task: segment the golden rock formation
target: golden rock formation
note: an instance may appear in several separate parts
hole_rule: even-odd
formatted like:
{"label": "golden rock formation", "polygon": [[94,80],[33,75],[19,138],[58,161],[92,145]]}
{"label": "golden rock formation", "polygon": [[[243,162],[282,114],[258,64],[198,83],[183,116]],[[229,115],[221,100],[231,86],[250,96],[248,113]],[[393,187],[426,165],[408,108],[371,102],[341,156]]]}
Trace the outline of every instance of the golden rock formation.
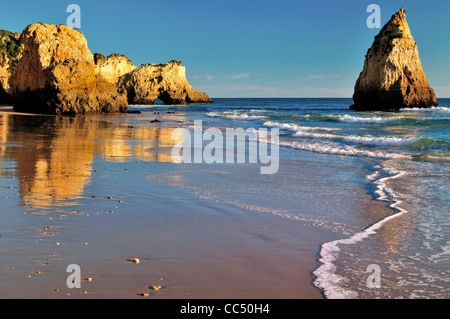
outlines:
{"label": "golden rock formation", "polygon": [[406,18],[406,10],[400,9],[389,21],[375,38],[374,43],[368,51],[365,60],[363,70],[356,82],[353,98],[355,104],[350,107],[357,110],[388,110],[404,108],[426,108],[438,105],[437,99],[424,73],[419,56],[417,45],[412,36]]}
{"label": "golden rock formation", "polygon": [[96,69],[96,73],[101,76],[109,82],[115,84],[119,78],[121,76],[132,71],[136,68],[126,56],[117,54],[112,54],[106,58],[102,55],[97,52],[94,56]]}
{"label": "golden rock formation", "polygon": [[145,64],[131,72],[120,77],[117,85],[127,93],[128,101],[131,104],[152,104],[158,98],[166,104],[203,103],[213,103],[206,93],[200,92],[193,89],[186,79],[185,68],[180,61],[174,60],[164,64]]}
{"label": "golden rock formation", "polygon": [[114,53],[106,58],[97,52],[94,56],[89,50],[84,35],[76,30],[63,25],[37,23],[28,26],[21,35],[0,29],[0,104],[14,104],[14,110],[21,112],[48,114],[74,114],[127,112],[128,102],[136,104],[151,104],[159,97],[165,104],[212,103],[206,93],[195,91],[186,80],[185,69],[178,60],[163,64],[146,64],[136,68],[127,57]]}
{"label": "golden rock formation", "polygon": [[13,90],[14,94],[14,107],[16,111],[38,113],[61,114],[95,113],[106,112],[125,112],[128,106],[125,96],[118,93],[114,85],[96,74],[93,55],[89,50],[84,35],[76,30],[63,25],[56,25],[37,23],[27,27],[22,34],[23,52],[15,71],[15,78]]}

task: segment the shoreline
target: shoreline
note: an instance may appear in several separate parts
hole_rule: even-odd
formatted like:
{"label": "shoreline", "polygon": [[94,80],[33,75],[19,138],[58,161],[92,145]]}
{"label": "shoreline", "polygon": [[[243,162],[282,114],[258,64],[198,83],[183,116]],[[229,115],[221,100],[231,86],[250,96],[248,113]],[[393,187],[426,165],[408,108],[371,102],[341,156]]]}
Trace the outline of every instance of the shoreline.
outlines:
{"label": "shoreline", "polygon": [[101,116],[110,115],[125,115],[128,113],[122,113],[118,112],[114,113],[97,113],[77,114],[51,114],[31,113],[14,111],[13,106],[7,105],[0,105],[0,114],[21,115],[42,116],[77,116],[81,117],[86,116],[96,116],[103,115]]}
{"label": "shoreline", "polygon": [[[301,159],[292,161],[291,155],[298,156],[298,151],[285,149],[280,174],[268,179],[259,175],[259,167],[241,165],[175,164],[170,161],[170,138],[173,127],[138,125],[143,118],[134,115],[126,117],[90,117],[48,117],[35,120],[51,123],[48,132],[41,130],[38,139],[27,121],[21,122],[21,116],[10,114],[16,130],[25,125],[16,142],[23,146],[10,148],[17,164],[11,175],[2,177],[3,202],[10,211],[4,222],[10,229],[1,240],[7,252],[0,263],[0,297],[5,298],[141,298],[138,293],[149,292],[151,298],[212,298],[323,299],[322,292],[313,285],[313,272],[317,267],[321,244],[342,238],[344,224],[335,215],[323,216],[328,212],[363,211],[374,203],[369,193],[353,182],[347,185],[347,191],[336,191],[334,181],[340,180],[339,173],[330,180],[328,176],[337,169],[351,172],[363,169],[358,158],[343,158],[335,160],[336,164],[323,166],[327,156],[300,151]],[[67,264],[80,264],[83,277],[93,277],[92,282],[82,281],[82,289],[68,289],[65,284]],[[163,125],[176,123],[178,114],[158,113]],[[294,176],[295,187],[284,184],[288,176]],[[156,284],[163,286],[158,292],[149,291],[149,287]],[[66,163],[61,162],[70,154],[78,154]],[[278,201],[269,200],[276,188]],[[249,193],[254,185],[268,185]],[[305,207],[297,212],[296,203],[303,203]],[[130,262],[131,258],[140,258],[137,265]],[[52,148],[36,149],[47,144]],[[377,216],[366,216],[371,222]],[[379,202],[380,215],[384,212]],[[155,117],[150,111],[147,118]],[[20,253],[12,253],[20,247]]]}
{"label": "shoreline", "polygon": [[[377,186],[374,195],[379,196],[374,200],[382,201],[390,204],[387,206],[392,209],[392,214],[386,216],[381,219],[346,238],[335,240],[331,242],[323,243],[319,252],[320,260],[321,265],[312,273],[316,276],[315,284],[323,290],[324,296],[328,299],[353,299],[358,297],[358,293],[352,290],[343,288],[339,285],[347,279],[336,274],[334,262],[338,257],[340,249],[339,245],[353,245],[371,236],[376,234],[379,229],[386,223],[409,212],[397,206],[403,202],[399,198],[399,194],[397,194],[391,189],[386,186],[385,181],[403,176],[405,172],[398,172],[388,171],[389,176],[381,177],[371,182]],[[369,181],[374,175],[378,175],[378,171],[376,173],[366,176]]]}
{"label": "shoreline", "polygon": [[[39,171],[30,176],[25,167],[36,167],[44,153],[35,151],[47,138],[35,140],[34,134],[25,134],[18,142],[21,147],[11,149],[18,163],[11,175],[2,177],[2,203],[7,210],[3,219],[4,231],[1,240],[5,252],[0,263],[0,294],[1,298],[142,298],[138,293],[148,290],[148,286],[162,283],[163,289],[150,295],[155,298],[322,298],[320,292],[311,285],[311,272],[316,262],[317,246],[321,241],[312,230],[302,229],[307,236],[316,239],[303,247],[297,248],[295,239],[298,226],[270,214],[255,214],[246,209],[198,198],[191,190],[150,181],[147,177],[172,171],[176,176],[179,166],[165,161],[165,149],[158,149],[155,156],[144,158],[135,151],[128,157],[127,149],[139,140],[130,139],[124,144],[116,144],[115,154],[105,154],[102,150],[111,143],[117,143],[116,137],[126,136],[135,131],[136,136],[156,129],[157,136],[169,136],[163,128],[131,128],[122,134],[123,125],[106,126],[112,137],[102,137],[102,131],[95,131],[96,137],[86,135],[84,127],[92,129],[97,117],[78,118],[73,124],[71,118],[55,118],[52,147],[49,151],[48,165],[53,166],[61,160],[60,155],[74,153],[78,156],[55,171],[50,171],[38,179]],[[74,263],[79,264],[83,277],[93,277],[92,282],[82,281],[81,289],[66,288],[67,266]],[[29,125],[28,121],[21,123],[17,114],[10,114],[14,119],[14,126]],[[99,153],[90,155],[92,142],[100,148]],[[142,261],[137,265],[129,262],[133,257]],[[151,147],[152,141],[146,139],[143,148]],[[22,153],[38,155],[24,157]],[[57,183],[57,189],[50,186]]]}
{"label": "shoreline", "polygon": [[42,116],[42,114],[40,114],[17,112],[13,110],[13,106],[11,105],[0,105],[0,114],[20,115],[37,115]]}

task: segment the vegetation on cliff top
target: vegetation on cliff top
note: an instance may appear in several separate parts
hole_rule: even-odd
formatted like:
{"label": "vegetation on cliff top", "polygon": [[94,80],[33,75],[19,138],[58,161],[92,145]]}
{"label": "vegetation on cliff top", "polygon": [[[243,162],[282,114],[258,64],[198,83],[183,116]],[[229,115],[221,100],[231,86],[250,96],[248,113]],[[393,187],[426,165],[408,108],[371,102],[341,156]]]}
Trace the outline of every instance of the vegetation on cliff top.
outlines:
{"label": "vegetation on cliff top", "polygon": [[96,65],[100,65],[104,63],[107,59],[114,58],[126,58],[131,64],[131,62],[125,55],[121,54],[114,53],[109,55],[110,56],[106,57],[102,54],[100,53],[95,53],[94,56],[94,62]]}
{"label": "vegetation on cliff top", "polygon": [[181,61],[177,60],[172,60],[166,63],[162,63],[158,64],[153,63],[141,64],[144,66],[151,66],[164,67],[170,64],[178,65],[180,66],[182,65]]}
{"label": "vegetation on cliff top", "polygon": [[14,71],[17,65],[18,57],[22,50],[21,39],[19,35],[7,30],[0,30],[0,66],[6,63],[10,64],[9,65],[9,70]]}
{"label": "vegetation on cliff top", "polygon": [[94,63],[97,65],[102,64],[106,61],[106,57],[103,54],[99,53],[95,53],[94,56]]}

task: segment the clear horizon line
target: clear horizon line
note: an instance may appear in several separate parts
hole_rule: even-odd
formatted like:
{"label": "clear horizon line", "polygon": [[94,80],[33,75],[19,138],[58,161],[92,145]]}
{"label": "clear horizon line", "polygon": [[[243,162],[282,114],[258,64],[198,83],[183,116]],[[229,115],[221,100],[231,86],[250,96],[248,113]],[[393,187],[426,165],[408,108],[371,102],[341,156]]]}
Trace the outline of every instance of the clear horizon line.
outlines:
{"label": "clear horizon line", "polygon": [[[236,98],[247,99],[254,99],[258,98],[263,99],[271,99],[269,98],[277,99],[281,98],[292,99],[299,99],[303,98],[308,99],[320,98],[339,99],[352,99],[352,97],[210,97],[211,99],[224,98],[233,98],[238,99]],[[439,99],[450,99],[450,97],[436,97]]]}
{"label": "clear horizon line", "polygon": [[245,99],[256,98],[267,98],[265,99],[274,98],[290,98],[294,99],[301,98],[340,98],[345,99],[349,98],[351,99],[353,97],[285,97],[281,96],[279,97],[211,97],[211,99],[216,98],[241,98]]}

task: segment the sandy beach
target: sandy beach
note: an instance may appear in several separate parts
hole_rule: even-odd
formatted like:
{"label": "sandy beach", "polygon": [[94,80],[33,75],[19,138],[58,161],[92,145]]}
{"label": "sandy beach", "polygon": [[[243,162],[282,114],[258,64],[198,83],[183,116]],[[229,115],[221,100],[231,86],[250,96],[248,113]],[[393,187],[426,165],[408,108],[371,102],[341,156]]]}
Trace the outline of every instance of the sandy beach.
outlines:
{"label": "sandy beach", "polygon": [[[333,200],[330,191],[335,188],[333,181],[322,179],[333,167],[314,169],[315,163],[310,157],[308,165],[294,165],[288,162],[281,166],[279,177],[270,180],[274,186],[288,174],[298,176],[293,197],[288,189],[285,194],[294,201],[288,205],[304,205],[301,209],[313,217],[291,218],[280,205],[278,210],[270,209],[270,202],[275,203],[282,197],[267,198],[270,188],[256,188],[266,182],[256,166],[240,165],[175,164],[171,162],[170,150],[174,143],[171,139],[172,126],[183,114],[153,114],[162,121],[151,126],[139,115],[69,117],[21,115],[1,112],[1,199],[2,207],[1,226],[0,298],[142,298],[139,293],[149,293],[150,298],[322,298],[320,291],[311,284],[320,244],[340,237],[339,223],[319,217],[331,207],[352,206],[357,209],[370,203],[370,197],[356,185],[343,185],[361,193],[358,201],[345,198]],[[81,270],[81,288],[68,288],[65,281],[70,274],[66,270],[69,264],[78,264]],[[156,292],[150,288],[159,284],[162,288]],[[132,258],[139,258],[139,263],[132,263]]]}

